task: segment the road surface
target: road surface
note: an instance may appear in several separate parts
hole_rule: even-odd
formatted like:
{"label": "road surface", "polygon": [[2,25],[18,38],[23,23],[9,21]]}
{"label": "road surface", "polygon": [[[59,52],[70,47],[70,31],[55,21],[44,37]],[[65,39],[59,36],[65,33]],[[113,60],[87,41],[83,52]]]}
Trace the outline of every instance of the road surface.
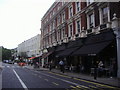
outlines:
{"label": "road surface", "polygon": [[3,64],[2,77],[2,86],[3,90],[6,89],[8,90],[8,88],[12,90],[13,89],[20,90],[18,89],[23,90],[27,90],[36,89],[40,88],[40,90],[44,89],[53,90],[71,90],[88,89],[92,90],[97,89],[99,90],[104,89],[114,89],[114,90],[118,89],[118,88],[111,86],[97,83],[89,81],[76,78],[74,78],[60,74],[55,73],[48,71],[43,71],[45,70],[38,71],[26,68],[27,67],[21,67],[17,65],[9,64]]}

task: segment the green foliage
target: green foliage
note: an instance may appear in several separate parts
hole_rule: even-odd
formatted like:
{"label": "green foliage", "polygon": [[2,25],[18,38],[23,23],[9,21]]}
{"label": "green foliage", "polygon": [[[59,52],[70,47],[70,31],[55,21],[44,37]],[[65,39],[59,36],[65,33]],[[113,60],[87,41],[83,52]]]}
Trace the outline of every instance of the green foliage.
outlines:
{"label": "green foliage", "polygon": [[2,60],[8,60],[12,58],[11,51],[10,49],[5,49],[7,48],[2,47]]}

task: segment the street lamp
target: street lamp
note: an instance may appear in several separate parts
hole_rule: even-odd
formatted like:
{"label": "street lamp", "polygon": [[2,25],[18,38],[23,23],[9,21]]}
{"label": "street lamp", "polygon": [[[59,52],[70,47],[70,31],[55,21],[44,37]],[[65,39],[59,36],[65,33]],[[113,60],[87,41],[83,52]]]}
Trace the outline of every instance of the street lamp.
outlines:
{"label": "street lamp", "polygon": [[112,15],[114,16],[112,22],[112,27],[115,35],[116,35],[117,49],[117,64],[118,68],[117,73],[117,77],[120,78],[120,64],[119,66],[120,62],[120,18],[119,20],[116,16],[116,14]]}

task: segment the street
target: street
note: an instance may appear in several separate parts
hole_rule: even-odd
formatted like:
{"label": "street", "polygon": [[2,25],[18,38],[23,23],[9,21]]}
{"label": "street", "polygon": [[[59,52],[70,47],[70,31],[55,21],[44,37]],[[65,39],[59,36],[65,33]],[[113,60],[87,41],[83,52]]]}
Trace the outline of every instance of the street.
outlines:
{"label": "street", "polygon": [[56,90],[57,89],[67,90],[80,89],[90,89],[90,90],[106,88],[113,89],[118,89],[115,87],[111,86],[102,84],[89,81],[76,78],[74,78],[60,74],[54,73],[50,71],[43,71],[45,70],[38,71],[29,69],[25,67],[21,67],[16,64],[17,65],[9,64],[4,64],[3,62],[2,78],[2,86],[3,90],[6,89],[13,89],[13,88],[17,90],[19,89],[22,90],[30,90],[34,88],[34,89],[37,88],[46,89]]}

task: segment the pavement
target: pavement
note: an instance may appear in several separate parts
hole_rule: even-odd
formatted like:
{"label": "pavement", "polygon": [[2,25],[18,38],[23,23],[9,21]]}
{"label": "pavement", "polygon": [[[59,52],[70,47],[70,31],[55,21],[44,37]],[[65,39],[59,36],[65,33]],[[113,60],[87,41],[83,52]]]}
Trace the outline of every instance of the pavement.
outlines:
{"label": "pavement", "polygon": [[2,89],[2,62],[0,62],[0,90]]}
{"label": "pavement", "polygon": [[[59,71],[61,70],[53,69],[52,68],[51,72],[57,73],[65,75],[72,77],[81,79],[86,80],[87,80],[100,83],[103,84],[109,85],[113,86],[120,87],[120,79],[116,78],[104,77],[97,77],[96,81],[93,76],[79,73],[71,72],[67,72],[63,73]],[[40,71],[45,70],[49,71],[49,69],[47,68],[42,68],[42,67],[34,69],[33,66],[28,65],[24,67],[26,67],[26,68],[35,70]]]}

